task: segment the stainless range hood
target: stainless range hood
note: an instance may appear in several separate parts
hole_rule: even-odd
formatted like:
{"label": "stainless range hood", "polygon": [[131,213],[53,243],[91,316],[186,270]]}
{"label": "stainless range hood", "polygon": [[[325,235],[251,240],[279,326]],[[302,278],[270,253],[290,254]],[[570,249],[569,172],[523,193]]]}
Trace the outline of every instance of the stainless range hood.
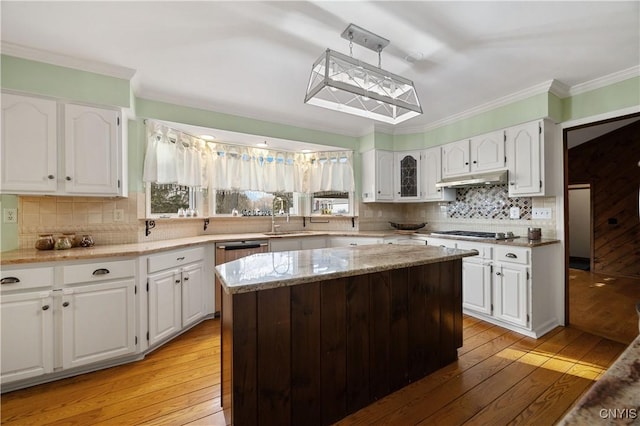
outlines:
{"label": "stainless range hood", "polygon": [[439,182],[435,184],[437,188],[453,188],[468,187],[503,184],[507,183],[507,177],[508,171],[506,170],[499,171],[460,176],[443,179]]}

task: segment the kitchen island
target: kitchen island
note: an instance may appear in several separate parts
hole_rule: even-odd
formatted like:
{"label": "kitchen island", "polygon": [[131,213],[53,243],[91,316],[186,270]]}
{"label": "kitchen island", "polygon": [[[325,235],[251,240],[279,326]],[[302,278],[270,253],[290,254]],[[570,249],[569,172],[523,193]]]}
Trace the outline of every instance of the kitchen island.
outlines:
{"label": "kitchen island", "polygon": [[222,320],[222,403],[227,421],[239,426],[265,424],[330,424],[388,394],[456,360],[458,347],[462,346],[462,309],[461,302],[462,258],[477,252],[428,246],[372,245],[257,254],[218,266],[215,270],[223,285]]}

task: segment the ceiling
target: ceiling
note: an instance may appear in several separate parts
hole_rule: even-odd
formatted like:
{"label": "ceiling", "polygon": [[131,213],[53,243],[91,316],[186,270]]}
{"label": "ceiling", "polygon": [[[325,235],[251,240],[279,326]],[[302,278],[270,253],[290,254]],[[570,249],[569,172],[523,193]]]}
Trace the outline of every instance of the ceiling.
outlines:
{"label": "ceiling", "polygon": [[[398,133],[423,127],[497,99],[555,79],[570,87],[637,66],[640,62],[640,2],[580,1],[560,2],[453,2],[413,1],[247,2],[241,1],[43,2],[1,1],[1,34],[4,48],[16,45],[135,70],[132,82],[136,96],[274,122],[356,136],[372,133],[373,121],[302,103],[312,64],[327,47],[348,54],[348,42],[339,35],[352,22],[392,41],[382,54],[382,68],[414,81],[425,113],[393,128]],[[355,44],[353,54],[358,59],[377,65],[377,54]]]}

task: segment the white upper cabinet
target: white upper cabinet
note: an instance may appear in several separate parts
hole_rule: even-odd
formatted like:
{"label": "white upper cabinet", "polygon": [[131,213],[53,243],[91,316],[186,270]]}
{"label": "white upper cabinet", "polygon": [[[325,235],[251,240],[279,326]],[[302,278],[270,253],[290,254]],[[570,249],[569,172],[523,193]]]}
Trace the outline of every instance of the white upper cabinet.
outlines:
{"label": "white upper cabinet", "polygon": [[421,188],[420,151],[408,151],[404,152],[394,152],[394,199],[397,201],[420,201],[421,197]]}
{"label": "white upper cabinet", "polygon": [[113,110],[70,104],[59,104],[54,100],[3,93],[2,112],[2,185],[0,189],[3,193],[18,194],[109,196],[125,195],[122,179],[123,165],[120,112]]}
{"label": "white upper cabinet", "polygon": [[470,140],[470,160],[471,158],[470,171],[472,172],[489,171],[503,168],[506,166],[505,147],[505,130],[498,131],[475,137]]}
{"label": "white upper cabinet", "polygon": [[508,163],[509,183],[509,196],[526,196],[545,195],[543,178],[544,174],[544,145],[542,139],[542,121],[535,121],[512,127],[506,130],[506,150]]}
{"label": "white upper cabinet", "polygon": [[363,202],[389,201],[393,201],[394,197],[394,181],[393,177],[394,163],[394,153],[390,151],[378,150],[371,150],[366,152],[362,153],[362,198]]}
{"label": "white upper cabinet", "polygon": [[77,105],[69,104],[65,106],[65,192],[75,194],[119,195],[119,113],[115,111]]}
{"label": "white upper cabinet", "polygon": [[422,151],[421,156],[421,164],[420,168],[422,185],[421,183],[422,199],[425,201],[451,201],[455,200],[456,190],[449,188],[436,188],[436,184],[441,180],[442,176],[441,151],[440,147],[435,147]]}
{"label": "white upper cabinet", "polygon": [[470,173],[489,171],[506,168],[505,145],[505,136],[504,131],[500,130],[471,138],[443,145],[441,153],[442,157],[442,178],[458,176]]}
{"label": "white upper cabinet", "polygon": [[57,107],[56,101],[9,94],[2,94],[2,136],[1,147],[2,169],[1,190],[5,193],[21,193],[25,192],[54,193],[57,188]]}
{"label": "white upper cabinet", "polygon": [[447,144],[442,147],[442,177],[445,178],[469,173],[470,169],[470,155],[469,140],[463,140]]}

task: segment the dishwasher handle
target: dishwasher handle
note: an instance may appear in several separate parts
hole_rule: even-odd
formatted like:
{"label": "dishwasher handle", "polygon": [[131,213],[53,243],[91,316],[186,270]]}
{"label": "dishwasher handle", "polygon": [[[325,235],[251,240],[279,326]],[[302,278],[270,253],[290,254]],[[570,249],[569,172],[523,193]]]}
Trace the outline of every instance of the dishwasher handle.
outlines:
{"label": "dishwasher handle", "polygon": [[267,242],[247,242],[245,243],[229,244],[223,245],[219,245],[216,247],[226,251],[237,250],[252,249],[269,246]]}

